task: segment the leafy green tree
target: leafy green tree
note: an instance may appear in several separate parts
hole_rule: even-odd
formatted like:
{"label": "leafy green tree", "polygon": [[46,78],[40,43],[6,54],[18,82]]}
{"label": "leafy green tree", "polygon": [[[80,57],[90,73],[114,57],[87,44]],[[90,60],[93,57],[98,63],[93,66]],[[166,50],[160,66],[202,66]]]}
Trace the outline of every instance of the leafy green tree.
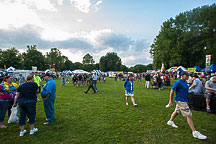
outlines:
{"label": "leafy green tree", "polygon": [[73,61],[71,61],[67,58],[64,63],[64,70],[74,70],[75,68],[74,64],[71,62]]}
{"label": "leafy green tree", "polygon": [[83,57],[83,62],[82,60],[83,64],[94,64],[95,62],[92,56],[88,53]]}
{"label": "leafy green tree", "polygon": [[47,52],[46,54],[46,58],[48,62],[50,68],[55,68],[56,71],[60,71],[62,70],[62,66],[64,65],[62,65],[64,62],[64,58],[62,58],[61,51],[59,49],[55,48],[51,48],[50,52]]}
{"label": "leafy green tree", "polygon": [[99,64],[101,69],[102,70],[106,72],[107,71],[116,71],[120,70],[120,68],[122,64],[121,59],[117,54],[118,53],[112,52],[107,53],[104,57],[103,55],[100,59],[100,60]]}
{"label": "leafy green tree", "polygon": [[22,57],[18,50],[17,49],[13,47],[13,48],[8,49],[1,52],[1,65],[4,65],[2,66],[6,65],[7,67],[7,68],[11,66],[12,66],[17,69],[22,69]]}
{"label": "leafy green tree", "polygon": [[83,64],[79,62],[75,62],[74,65],[74,69],[83,69]]}
{"label": "leafy green tree", "polygon": [[23,60],[24,69],[28,70],[32,69],[32,66],[37,66],[37,69],[40,70],[45,70],[49,68],[49,67],[46,61],[45,57],[41,52],[36,49],[36,45],[30,46],[28,44],[27,49],[27,51],[22,54]]}
{"label": "leafy green tree", "polygon": [[177,66],[181,65],[185,67],[193,67],[196,65],[203,67],[205,66],[205,54],[212,55],[212,63],[216,63],[216,21],[215,17],[216,9],[216,5],[214,4],[210,6],[205,6],[194,9],[193,10],[181,13],[174,18],[171,18],[164,22],[159,33],[154,40],[153,45],[152,43],[150,52],[153,58],[153,64],[155,69],[160,68],[162,63],[164,63],[166,68],[173,66]]}

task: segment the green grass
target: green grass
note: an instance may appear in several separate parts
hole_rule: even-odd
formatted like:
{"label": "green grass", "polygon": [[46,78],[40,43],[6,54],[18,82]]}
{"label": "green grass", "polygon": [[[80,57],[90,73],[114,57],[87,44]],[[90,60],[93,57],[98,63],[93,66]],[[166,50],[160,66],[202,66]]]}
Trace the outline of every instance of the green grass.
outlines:
{"label": "green grass", "polygon": [[[57,79],[57,96],[55,104],[55,114],[56,120],[54,124],[50,125],[43,125],[46,119],[42,101],[37,102],[37,113],[35,127],[39,128],[38,132],[31,136],[29,134],[29,128],[28,124],[26,125],[27,133],[24,137],[19,137],[19,129],[18,124],[6,124],[10,127],[7,129],[0,129],[0,143],[6,144],[35,143],[86,143],[90,144],[113,143],[131,144],[138,143],[180,143],[184,144],[195,143],[216,143],[216,119],[215,115],[204,112],[196,111],[192,111],[194,124],[197,130],[208,136],[208,139],[204,141],[193,138],[185,117],[180,115],[175,119],[175,123],[180,127],[176,129],[166,125],[166,124],[175,107],[169,108],[165,108],[165,106],[168,102],[169,98],[170,87],[166,87],[162,90],[148,89],[144,88],[144,81],[141,83],[135,82],[134,84],[135,100],[139,107],[133,107],[131,101],[129,101],[129,106],[125,106],[125,100],[123,82],[117,81],[107,78],[107,83],[98,83],[98,93],[94,94],[91,89],[87,95],[83,93],[87,89],[86,85],[82,88],[73,88],[71,83],[61,87],[61,81]],[[5,123],[9,119],[5,118]]]}

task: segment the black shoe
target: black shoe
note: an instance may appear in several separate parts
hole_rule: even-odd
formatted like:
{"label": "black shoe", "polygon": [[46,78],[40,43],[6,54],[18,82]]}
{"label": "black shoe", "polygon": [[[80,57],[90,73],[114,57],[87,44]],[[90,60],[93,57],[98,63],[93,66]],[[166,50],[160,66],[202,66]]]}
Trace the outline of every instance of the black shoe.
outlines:
{"label": "black shoe", "polygon": [[87,94],[87,92],[83,92],[86,94]]}

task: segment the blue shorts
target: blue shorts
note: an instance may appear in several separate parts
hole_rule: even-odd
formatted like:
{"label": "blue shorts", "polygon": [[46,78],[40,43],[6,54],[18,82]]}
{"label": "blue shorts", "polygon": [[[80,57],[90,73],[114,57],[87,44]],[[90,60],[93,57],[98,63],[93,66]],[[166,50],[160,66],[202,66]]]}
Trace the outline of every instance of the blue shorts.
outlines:
{"label": "blue shorts", "polygon": [[125,91],[125,96],[134,96],[134,91],[130,91],[130,92],[126,90]]}

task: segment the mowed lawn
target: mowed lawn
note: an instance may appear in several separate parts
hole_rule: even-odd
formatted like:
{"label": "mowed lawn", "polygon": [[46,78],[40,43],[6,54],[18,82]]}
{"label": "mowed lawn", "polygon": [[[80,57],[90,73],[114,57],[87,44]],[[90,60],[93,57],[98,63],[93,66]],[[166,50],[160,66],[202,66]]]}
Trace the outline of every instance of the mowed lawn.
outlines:
{"label": "mowed lawn", "polygon": [[[172,128],[166,124],[175,107],[169,108],[165,108],[165,106],[169,100],[170,87],[165,87],[161,90],[148,89],[144,88],[144,82],[134,82],[135,101],[139,106],[134,108],[130,100],[128,106],[125,105],[125,101],[123,81],[114,81],[114,79],[108,78],[105,84],[102,82],[97,85],[98,89],[98,93],[94,94],[91,89],[88,94],[83,93],[87,89],[86,85],[81,88],[74,88],[71,83],[61,87],[61,80],[56,80],[57,84],[57,96],[55,104],[55,114],[56,120],[54,124],[50,125],[43,125],[46,119],[42,101],[37,102],[37,113],[35,126],[40,130],[33,135],[29,135],[29,127],[27,123],[26,128],[27,132],[24,137],[19,137],[19,129],[18,124],[6,124],[10,127],[7,129],[0,129],[0,144],[21,144],[28,143],[32,144],[36,143],[41,144],[71,143],[90,144],[111,144],[120,143],[124,144],[145,143],[159,143],[163,144],[172,143],[180,143],[184,144],[197,143],[216,143],[216,115],[198,111],[192,111],[194,124],[197,130],[208,136],[208,140],[199,140],[192,137],[191,131],[186,121],[186,118],[180,115],[175,119],[175,123],[180,127],[178,129]],[[7,116],[4,123],[8,120]]]}

